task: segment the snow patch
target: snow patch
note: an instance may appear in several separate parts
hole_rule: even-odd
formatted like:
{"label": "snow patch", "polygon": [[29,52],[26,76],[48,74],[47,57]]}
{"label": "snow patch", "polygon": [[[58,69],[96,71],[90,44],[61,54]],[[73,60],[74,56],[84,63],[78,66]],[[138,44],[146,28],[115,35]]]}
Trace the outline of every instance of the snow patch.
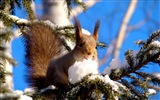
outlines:
{"label": "snow patch", "polygon": [[156,90],[152,89],[148,89],[148,93],[149,95],[154,94],[156,94]]}
{"label": "snow patch", "polygon": [[23,93],[23,91],[19,90],[15,90],[14,92],[15,94],[22,95]]}
{"label": "snow patch", "polygon": [[113,90],[118,91],[119,88],[118,87],[114,82],[114,81],[110,79],[108,75],[105,75],[104,78],[104,83],[107,84],[111,85]]}
{"label": "snow patch", "polygon": [[151,43],[153,46],[160,47],[160,41],[156,40]]}
{"label": "snow patch", "polygon": [[16,22],[19,23],[23,23],[27,24],[29,21],[25,19],[20,19]]}
{"label": "snow patch", "polygon": [[82,33],[87,35],[91,35],[91,34],[88,30],[82,29]]}
{"label": "snow patch", "polygon": [[98,70],[98,63],[97,62],[90,59],[86,60],[85,58],[82,62],[77,61],[69,68],[68,73],[69,75],[69,79],[70,83],[75,84],[75,83],[80,81],[83,77],[91,73],[94,74],[98,74],[99,73]]}
{"label": "snow patch", "polygon": [[152,74],[154,75],[154,76],[160,79],[160,73],[156,72]]}
{"label": "snow patch", "polygon": [[34,88],[25,88],[24,93],[35,93],[35,92]]}
{"label": "snow patch", "polygon": [[104,71],[103,72],[104,74],[108,74],[109,75],[110,74],[112,69],[118,69],[123,66],[123,65],[119,59],[112,59],[111,64],[110,62],[110,67],[106,67]]}
{"label": "snow patch", "polygon": [[92,75],[88,78],[91,80],[93,80],[97,78],[103,81],[104,79],[104,77],[100,75],[94,75],[96,74]]}
{"label": "snow patch", "polygon": [[30,97],[25,95],[21,95],[18,100],[34,100]]}
{"label": "snow patch", "polygon": [[15,90],[14,93],[15,94],[19,95],[19,96],[18,100],[32,100],[32,98],[28,96],[23,94],[23,91],[19,90]]}

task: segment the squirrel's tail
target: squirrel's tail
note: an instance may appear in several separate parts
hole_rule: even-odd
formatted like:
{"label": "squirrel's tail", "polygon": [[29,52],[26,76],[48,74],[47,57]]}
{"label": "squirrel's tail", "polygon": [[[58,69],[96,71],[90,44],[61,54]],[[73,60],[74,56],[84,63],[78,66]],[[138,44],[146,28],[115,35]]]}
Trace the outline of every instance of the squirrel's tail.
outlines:
{"label": "squirrel's tail", "polygon": [[57,55],[60,54],[61,50],[62,43],[60,37],[59,39],[59,35],[55,33],[55,30],[50,26],[41,22],[34,23],[29,26],[29,32],[25,35],[24,36],[25,43],[26,49],[26,62],[25,62],[27,66],[28,71],[27,74],[27,81],[29,84],[29,85],[38,89],[41,89],[45,87],[45,81],[47,68],[51,59]]}

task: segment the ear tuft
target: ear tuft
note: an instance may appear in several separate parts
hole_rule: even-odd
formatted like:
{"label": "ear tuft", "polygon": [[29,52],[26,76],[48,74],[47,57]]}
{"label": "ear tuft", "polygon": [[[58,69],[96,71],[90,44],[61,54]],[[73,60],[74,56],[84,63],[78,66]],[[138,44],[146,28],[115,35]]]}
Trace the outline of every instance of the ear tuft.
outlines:
{"label": "ear tuft", "polygon": [[93,36],[96,41],[98,38],[98,33],[100,24],[100,20],[98,20],[95,25]]}
{"label": "ear tuft", "polygon": [[80,39],[81,37],[82,39],[82,34],[83,36],[81,26],[79,20],[78,19],[74,17],[74,21],[75,25],[74,23],[75,29],[76,38],[77,44]]}

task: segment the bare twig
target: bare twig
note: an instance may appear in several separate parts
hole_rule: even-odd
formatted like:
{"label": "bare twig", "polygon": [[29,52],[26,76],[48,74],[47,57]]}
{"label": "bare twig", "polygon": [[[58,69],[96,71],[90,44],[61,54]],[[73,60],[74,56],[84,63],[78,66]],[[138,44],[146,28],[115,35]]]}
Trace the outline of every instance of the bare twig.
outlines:
{"label": "bare twig", "polygon": [[114,58],[118,58],[119,54],[119,51],[124,39],[126,30],[127,29],[127,25],[135,9],[136,5],[138,1],[136,0],[131,0],[129,7],[124,18],[122,22],[122,24],[119,31],[117,38],[116,44],[114,52]]}
{"label": "bare twig", "polygon": [[114,40],[116,39],[112,40],[111,44],[109,46],[105,56],[102,60],[99,61],[99,64],[100,66],[104,64],[109,58],[113,52],[113,51],[115,47],[114,48],[116,41]]}

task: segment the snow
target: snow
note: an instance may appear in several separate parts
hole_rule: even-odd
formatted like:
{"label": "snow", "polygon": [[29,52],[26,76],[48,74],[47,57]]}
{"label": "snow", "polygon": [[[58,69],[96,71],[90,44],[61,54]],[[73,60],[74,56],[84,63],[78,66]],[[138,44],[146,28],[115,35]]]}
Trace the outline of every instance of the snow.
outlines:
{"label": "snow", "polygon": [[32,98],[26,95],[21,95],[19,99],[17,100],[34,100]]}
{"label": "snow", "polygon": [[29,21],[25,19],[20,19],[16,22],[19,23],[26,23],[26,25]]}
{"label": "snow", "polygon": [[105,75],[104,78],[104,83],[107,84],[111,85],[113,90],[116,91],[118,91],[119,87],[115,84],[113,80],[110,79],[108,75]]}
{"label": "snow", "polygon": [[109,75],[110,74],[112,69],[118,69],[122,67],[123,66],[125,65],[123,64],[122,64],[120,60],[118,59],[112,59],[111,64],[110,62],[110,67],[106,67],[104,71],[103,72],[104,74],[108,74]]}
{"label": "snow", "polygon": [[105,78],[101,75],[96,74],[92,75],[88,78],[91,80],[93,80],[97,78],[103,81],[104,79]]}
{"label": "snow", "polygon": [[28,23],[29,21],[25,19],[21,18],[21,19],[16,16],[12,15],[8,16],[15,21],[17,21],[17,23]]}
{"label": "snow", "polygon": [[[114,91],[118,91],[119,87],[118,86],[114,81],[110,79],[108,74],[103,77],[103,76],[99,74],[98,68],[98,64],[97,62],[90,59],[87,60],[85,59],[81,62],[76,61],[69,69],[68,72],[69,76],[69,80],[71,84],[74,84],[78,82],[87,75],[89,74],[93,74],[92,75],[88,77],[90,78],[88,79],[93,80],[97,78],[101,80],[106,84],[109,84],[112,88]],[[113,59],[111,63],[110,64],[111,68],[118,68],[122,66],[122,63],[117,59]]]}
{"label": "snow", "polygon": [[19,17],[13,15],[9,15],[10,18],[15,20],[19,20]]}
{"label": "snow", "polygon": [[149,95],[154,94],[156,94],[156,90],[152,89],[148,89],[148,93]]}
{"label": "snow", "polygon": [[160,41],[156,40],[151,43],[153,46],[160,47]]}
{"label": "snow", "polygon": [[17,94],[22,95],[23,93],[23,91],[19,90],[15,90],[14,93]]}
{"label": "snow", "polygon": [[127,87],[120,83],[116,81],[113,82],[117,85],[117,86],[122,88],[127,91],[129,91]]}
{"label": "snow", "polygon": [[23,91],[19,90],[15,90],[14,93],[15,94],[19,95],[19,96],[18,100],[32,100],[32,98],[26,95],[23,95]]}
{"label": "snow", "polygon": [[91,34],[88,30],[82,29],[82,33],[87,35],[91,35]]}
{"label": "snow", "polygon": [[35,92],[34,88],[25,88],[24,93],[35,93]]}
{"label": "snow", "polygon": [[152,74],[154,75],[154,76],[160,79],[160,73],[156,72]]}
{"label": "snow", "polygon": [[78,2],[83,2],[83,0],[78,0]]}
{"label": "snow", "polygon": [[69,79],[70,83],[75,84],[75,83],[80,81],[82,78],[91,73],[94,74],[98,74],[99,73],[98,70],[98,63],[97,62],[90,59],[86,60],[85,58],[82,62],[77,61],[70,67],[68,71],[69,77]]}

